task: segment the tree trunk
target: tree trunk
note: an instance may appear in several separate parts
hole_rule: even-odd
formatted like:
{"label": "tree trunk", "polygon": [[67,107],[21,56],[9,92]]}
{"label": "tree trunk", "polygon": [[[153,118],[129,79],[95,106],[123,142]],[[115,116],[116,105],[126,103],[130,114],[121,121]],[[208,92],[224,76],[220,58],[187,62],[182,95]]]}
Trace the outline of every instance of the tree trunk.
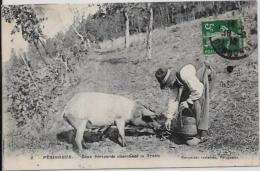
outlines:
{"label": "tree trunk", "polygon": [[138,28],[138,32],[141,33],[142,32],[141,27],[141,25],[139,24],[141,24],[138,18],[138,23],[137,24]]}
{"label": "tree trunk", "polygon": [[89,39],[86,39],[87,43],[88,49],[91,49],[91,43]]}
{"label": "tree trunk", "polygon": [[163,25],[163,20],[162,22],[163,17],[163,13],[162,10],[163,12],[162,7],[159,7],[159,13],[160,27],[164,26]]}
{"label": "tree trunk", "polygon": [[48,64],[44,58],[41,54],[36,42],[33,42],[35,47],[39,54],[41,58],[45,65],[47,65]]}
{"label": "tree trunk", "polygon": [[147,31],[147,55],[148,59],[151,59],[152,57],[152,38],[153,22],[153,10],[151,6],[151,3],[148,3],[148,8],[150,16],[149,23]]}
{"label": "tree trunk", "polygon": [[127,11],[124,11],[125,21],[125,27],[126,25],[125,34],[125,48],[129,48],[130,44],[129,39],[129,17]]}
{"label": "tree trunk", "polygon": [[46,55],[48,55],[51,59],[51,57],[44,44],[40,39],[40,37],[38,40],[41,44],[45,51]]}
{"label": "tree trunk", "polygon": [[30,76],[32,80],[32,81],[38,90],[39,90],[39,88],[35,81],[34,82],[34,77],[33,76],[29,65],[27,59],[26,61],[27,57],[25,56],[24,58],[22,54],[20,54],[20,56],[22,59],[28,70]]}
{"label": "tree trunk", "polygon": [[84,51],[88,49],[88,47],[91,48],[90,41],[90,40],[86,38],[86,40],[85,40],[83,35],[79,33],[75,27],[75,26],[72,25],[72,27],[74,31],[81,40],[81,42],[82,42],[84,47]]}
{"label": "tree trunk", "polygon": [[136,30],[135,31],[136,26],[135,28],[135,23],[134,18],[135,20],[134,15],[132,15],[132,23],[131,21],[132,25],[131,25],[133,29],[133,33],[131,34],[135,34]]}
{"label": "tree trunk", "polygon": [[[168,26],[170,19],[169,14],[169,10],[167,6],[166,5],[165,11],[166,9],[165,13],[166,11],[166,22]],[[164,22],[164,24],[165,24],[165,23]]]}

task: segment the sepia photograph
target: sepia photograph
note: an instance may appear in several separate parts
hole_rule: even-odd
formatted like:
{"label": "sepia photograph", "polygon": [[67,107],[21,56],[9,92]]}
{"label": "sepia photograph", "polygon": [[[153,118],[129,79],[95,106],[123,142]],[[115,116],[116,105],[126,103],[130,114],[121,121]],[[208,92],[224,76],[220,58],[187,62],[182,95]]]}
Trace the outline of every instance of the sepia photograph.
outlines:
{"label": "sepia photograph", "polygon": [[233,1],[137,1],[111,1],[72,3],[35,3],[25,4],[21,2],[13,4],[7,1],[1,6],[2,106],[2,146],[3,170],[65,170],[139,168],[211,167],[242,166],[259,166],[259,103],[258,80],[258,1]]}

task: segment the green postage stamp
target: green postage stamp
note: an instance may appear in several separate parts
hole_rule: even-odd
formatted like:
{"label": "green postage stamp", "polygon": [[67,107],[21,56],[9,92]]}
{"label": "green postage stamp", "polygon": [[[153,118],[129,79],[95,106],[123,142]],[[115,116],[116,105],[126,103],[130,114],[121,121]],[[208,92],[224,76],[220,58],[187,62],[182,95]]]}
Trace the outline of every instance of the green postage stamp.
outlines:
{"label": "green postage stamp", "polygon": [[227,53],[231,56],[232,56],[236,57],[239,53],[243,51],[243,39],[245,38],[246,34],[244,30],[243,25],[240,19],[232,19],[230,20],[222,20],[204,21],[201,23],[203,40],[203,53],[209,55],[217,52],[222,54]]}

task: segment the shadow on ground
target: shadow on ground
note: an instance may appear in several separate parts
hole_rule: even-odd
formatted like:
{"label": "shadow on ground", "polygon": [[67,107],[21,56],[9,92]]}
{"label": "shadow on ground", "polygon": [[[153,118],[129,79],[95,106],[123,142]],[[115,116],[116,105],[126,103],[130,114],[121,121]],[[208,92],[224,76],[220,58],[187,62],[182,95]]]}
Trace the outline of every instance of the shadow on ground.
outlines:
{"label": "shadow on ground", "polygon": [[[85,131],[84,134],[83,139],[84,137],[84,142],[82,143],[92,143],[97,142],[104,141],[105,138],[109,138],[112,141],[120,145],[121,145],[118,140],[119,132],[118,134],[118,129],[115,127],[110,127],[105,133],[103,132],[98,132],[100,131],[95,132],[89,131]],[[128,136],[145,136],[154,135],[155,133],[152,129],[146,128],[133,128],[129,127],[125,129],[125,135]],[[65,142],[69,144],[73,144],[74,147],[75,143],[76,130],[71,129],[73,130],[64,131],[57,134],[57,137],[58,141]]]}

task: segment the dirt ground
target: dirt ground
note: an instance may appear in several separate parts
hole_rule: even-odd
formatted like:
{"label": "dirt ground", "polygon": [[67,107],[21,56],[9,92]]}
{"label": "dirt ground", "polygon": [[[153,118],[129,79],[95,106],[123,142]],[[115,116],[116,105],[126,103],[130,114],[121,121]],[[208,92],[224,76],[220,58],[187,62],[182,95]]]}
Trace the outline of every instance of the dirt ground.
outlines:
{"label": "dirt ground", "polygon": [[[66,103],[75,93],[89,91],[112,93],[125,96],[140,102],[152,108],[159,114],[165,111],[167,107],[167,102],[170,96],[170,91],[161,91],[154,75],[156,70],[160,67],[165,67],[178,68],[183,65],[189,63],[194,63],[198,58],[201,62],[206,59],[210,62],[216,71],[217,75],[216,82],[211,96],[210,107],[210,125],[208,141],[193,147],[188,146],[184,144],[177,144],[170,139],[162,140],[153,135],[137,136],[126,136],[128,146],[123,148],[108,138],[97,142],[87,143],[88,149],[84,150],[84,154],[105,154],[116,153],[118,154],[139,152],[137,153],[151,154],[166,153],[175,156],[181,156],[187,154],[203,154],[212,154],[215,156],[232,156],[252,154],[256,155],[258,151],[259,140],[258,91],[258,73],[257,50],[250,56],[242,60],[235,62],[231,62],[222,58],[215,54],[207,56],[202,54],[202,35],[200,26],[200,22],[206,19],[194,20],[196,21],[187,22],[163,29],[153,31],[153,57],[149,60],[146,59],[145,43],[140,41],[131,45],[130,49],[126,51],[120,47],[115,47],[112,49],[102,49],[98,52],[93,51],[84,57],[84,63],[80,64],[77,74],[80,76],[80,83],[74,87],[72,87],[63,92],[63,96],[59,97],[56,102],[61,111]],[[60,141],[56,139],[57,134],[72,129],[63,119],[61,113],[57,116],[53,116],[52,126],[45,135],[38,140],[31,140],[31,149],[28,144],[20,146],[20,154],[29,149],[32,152],[37,152],[40,148],[51,154],[63,152],[75,154],[72,149],[72,144]],[[227,73],[226,68],[230,63],[236,65],[232,73]],[[24,138],[29,138],[16,135],[19,139],[18,141],[22,142]],[[218,16],[225,18],[228,14],[224,16]]]}

